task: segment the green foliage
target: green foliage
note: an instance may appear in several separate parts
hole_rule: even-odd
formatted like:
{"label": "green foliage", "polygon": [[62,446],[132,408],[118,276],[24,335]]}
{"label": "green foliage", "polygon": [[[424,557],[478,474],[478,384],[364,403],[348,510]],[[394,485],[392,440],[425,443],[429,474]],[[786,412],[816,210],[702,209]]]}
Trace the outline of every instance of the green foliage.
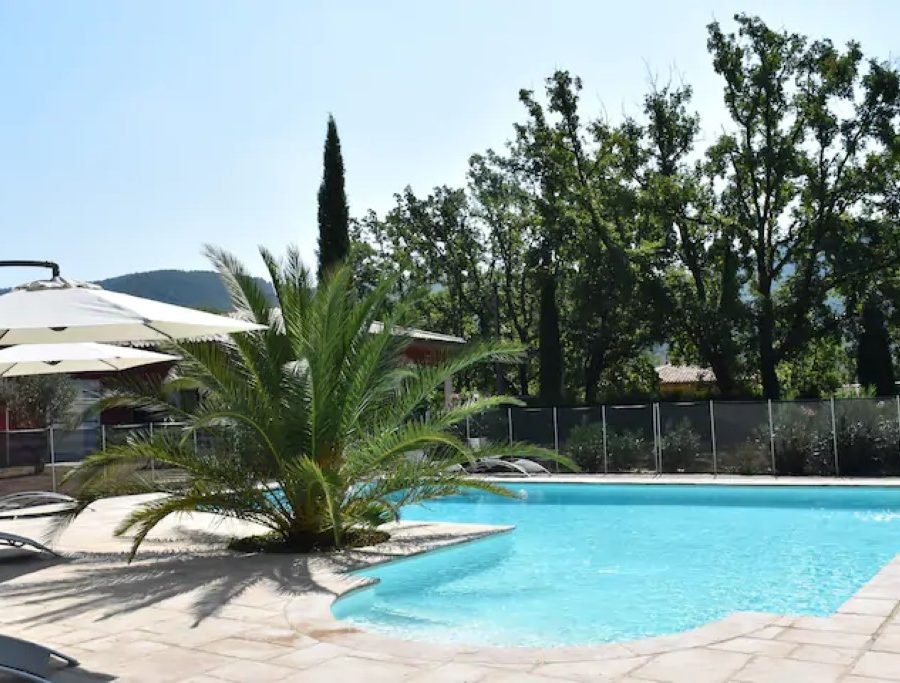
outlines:
{"label": "green foliage", "polygon": [[654,447],[652,439],[636,430],[609,428],[607,436],[607,460],[605,469],[604,460],[603,423],[592,423],[575,427],[570,432],[566,440],[565,451],[578,467],[589,472],[618,472],[651,471],[655,470]]}
{"label": "green foliage", "polygon": [[318,194],[318,280],[322,282],[327,271],[345,261],[350,250],[349,237],[349,212],[345,189],[344,168],[337,128],[333,116],[329,116],[323,156],[323,177]]}
{"label": "green foliage", "polygon": [[[264,249],[262,254],[279,300],[276,310],[241,264],[225,252],[210,248],[207,252],[221,274],[241,317],[269,325],[265,331],[234,336],[224,344],[182,342],[173,349],[183,358],[177,373],[160,382],[132,378],[101,400],[98,407],[131,406],[173,417],[187,425],[181,431],[156,429],[152,435],[139,435],[87,458],[71,477],[91,497],[102,495],[108,486],[116,490],[140,475],[140,465],[149,460],[187,472],[190,484],[135,510],[119,525],[118,534],[134,530],[133,553],[156,524],[174,512],[214,510],[225,516],[258,523],[296,550],[327,543],[340,548],[358,536],[357,532],[396,518],[401,506],[471,488],[503,494],[508,491],[486,481],[467,478],[451,466],[472,460],[476,455],[453,431],[467,417],[513,401],[503,396],[485,398],[457,408],[426,413],[421,408],[446,379],[486,362],[511,362],[519,356],[519,346],[508,343],[473,344],[431,367],[409,367],[402,359],[409,340],[396,330],[416,323],[411,310],[404,301],[389,301],[392,282],[380,283],[371,293],[358,297],[347,268],[334,270],[315,290],[295,248],[280,262]],[[478,456],[529,455],[554,460],[554,453],[520,443],[480,449]],[[198,389],[201,401],[186,409],[169,399],[176,389]],[[194,450],[193,437],[200,434],[217,447]],[[384,323],[383,331],[372,335],[369,328],[376,319]]]}
{"label": "green foliage", "polygon": [[849,353],[836,337],[830,336],[812,340],[792,358],[783,362],[779,369],[779,379],[785,398],[820,398],[834,396],[842,385],[848,384],[851,378]]}
{"label": "green foliage", "polygon": [[607,445],[608,468],[610,472],[654,471],[656,469],[653,440],[641,432],[634,430],[608,428]]}
{"label": "green foliage", "polygon": [[0,379],[0,403],[8,407],[11,424],[18,428],[34,428],[43,427],[61,421],[70,411],[77,394],[77,387],[67,375],[36,375],[30,376]]}
{"label": "green foliage", "polygon": [[565,451],[575,464],[582,470],[586,472],[604,472],[603,457],[603,423],[593,423],[574,427],[570,432],[566,440]]}
{"label": "green foliage", "polygon": [[900,474],[900,429],[894,400],[874,400],[866,399],[856,400],[850,399],[837,403],[838,416],[836,420],[837,444],[841,476],[879,476]]}
{"label": "green foliage", "polygon": [[677,472],[708,471],[712,470],[711,456],[708,442],[704,444],[688,418],[664,425],[662,441],[662,471],[670,473]]}
{"label": "green foliage", "polygon": [[794,403],[780,403],[775,407],[774,430],[775,464],[777,475],[831,475],[835,474],[834,461],[833,440],[828,403],[817,403],[812,404]]}
{"label": "green foliage", "polygon": [[423,200],[407,189],[383,220],[371,214],[360,222],[353,264],[359,277],[371,279],[380,270],[399,273],[401,290],[426,290],[421,306],[437,328],[484,339],[512,338],[532,348],[526,364],[463,377],[469,387],[498,390],[513,382],[522,395],[538,390],[544,401],[573,400],[595,403],[617,391],[653,393],[652,382],[621,381],[633,359],[662,343],[686,363],[710,368],[716,377],[716,394],[730,398],[757,392],[769,397],[829,395],[848,379],[846,349],[854,350],[862,383],[890,393],[900,348],[890,342],[900,330],[900,228],[900,134],[900,76],[894,65],[865,57],[856,42],[842,46],[767,26],[761,18],[740,14],[733,18],[734,31],[710,23],[707,44],[714,71],[720,76],[727,120],[720,133],[704,132],[688,85],[653,84],[638,115],[615,123],[583,106],[580,79],[562,69],[550,75],[542,91],[520,90],[525,113],[504,151],[472,155],[467,189],[438,187]]}

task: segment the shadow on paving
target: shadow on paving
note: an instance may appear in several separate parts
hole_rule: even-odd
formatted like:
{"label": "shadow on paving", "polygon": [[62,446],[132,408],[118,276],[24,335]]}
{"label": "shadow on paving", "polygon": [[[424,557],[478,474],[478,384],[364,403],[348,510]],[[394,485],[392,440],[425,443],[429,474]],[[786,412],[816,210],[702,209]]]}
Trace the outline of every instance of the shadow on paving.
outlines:
{"label": "shadow on paving", "polygon": [[46,555],[32,550],[4,549],[0,554],[0,594],[2,594],[3,588],[2,584],[30,574],[39,571],[65,563],[67,560]]}
{"label": "shadow on paving", "polygon": [[[10,577],[0,578],[0,602],[9,601],[21,605],[46,608],[37,615],[22,619],[19,623],[48,623],[83,615],[101,613],[100,621],[158,604],[166,600],[190,593],[197,595],[191,607],[195,626],[230,603],[250,587],[262,582],[270,582],[278,592],[287,596],[327,591],[312,579],[309,564],[310,556],[286,555],[187,554],[182,551],[162,552],[146,551],[139,554],[133,563],[126,564],[127,555],[119,553],[83,554],[69,561],[67,576],[42,579],[42,571],[57,564],[34,559],[30,571],[19,571],[17,575],[31,574],[28,583],[8,583]],[[0,566],[0,577],[5,577],[5,567]]]}
{"label": "shadow on paving", "polygon": [[[336,572],[350,571],[419,551],[424,546],[444,545],[449,541],[469,540],[483,536],[483,532],[457,533],[433,532],[406,538],[395,538],[370,548],[320,554],[239,554],[221,550],[221,537],[179,529],[179,540],[199,544],[213,544],[219,547],[188,551],[183,548],[165,548],[169,541],[148,539],[130,565],[125,552],[81,553],[67,560],[51,560],[38,557],[18,558],[0,562],[0,601],[38,608],[37,614],[14,623],[46,623],[89,615],[100,621],[159,604],[167,600],[188,594],[196,596],[189,610],[194,617],[193,626],[214,615],[254,585],[266,583],[286,597],[308,594],[335,594],[312,578],[312,561],[320,571],[323,565]],[[41,573],[63,563],[69,569],[61,578],[56,572],[45,577]],[[27,575],[27,581],[12,581]],[[408,529],[431,526],[425,523]]]}

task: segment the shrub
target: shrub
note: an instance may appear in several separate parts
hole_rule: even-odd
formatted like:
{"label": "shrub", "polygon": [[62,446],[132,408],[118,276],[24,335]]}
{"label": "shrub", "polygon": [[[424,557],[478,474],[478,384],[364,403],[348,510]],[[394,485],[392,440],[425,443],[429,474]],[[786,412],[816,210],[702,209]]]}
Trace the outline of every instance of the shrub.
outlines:
{"label": "shrub", "polygon": [[574,427],[569,434],[566,445],[566,451],[569,456],[584,472],[600,472],[604,471],[603,462],[603,423],[594,423]]}
{"label": "shrub", "polygon": [[704,445],[699,434],[695,431],[687,418],[683,418],[674,424],[667,423],[663,432],[662,445],[662,471],[671,473],[678,472],[705,471],[712,471],[710,449],[712,445]]}
{"label": "shrub", "polygon": [[654,461],[654,446],[652,440],[639,432],[631,430],[613,430],[608,433],[607,441],[608,461],[608,469],[612,472],[629,472],[656,469]]}
{"label": "shrub", "polygon": [[848,476],[873,476],[889,474],[899,474],[900,470],[900,452],[898,452],[898,441],[900,433],[893,404],[883,411],[877,409],[882,405],[866,401],[858,403],[851,401],[842,405],[840,415],[836,421],[837,444],[840,474]]}
{"label": "shrub", "polygon": [[825,420],[820,411],[802,404],[781,404],[775,426],[776,475],[834,475],[834,461],[830,420]]}

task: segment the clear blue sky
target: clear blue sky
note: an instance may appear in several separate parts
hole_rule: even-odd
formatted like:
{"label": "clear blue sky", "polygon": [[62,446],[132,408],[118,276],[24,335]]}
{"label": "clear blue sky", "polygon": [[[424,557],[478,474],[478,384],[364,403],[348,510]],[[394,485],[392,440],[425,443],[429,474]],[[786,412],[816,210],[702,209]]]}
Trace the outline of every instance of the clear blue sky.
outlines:
{"label": "clear blue sky", "polygon": [[[56,259],[70,277],[88,279],[161,268],[204,268],[200,245],[210,241],[236,252],[258,270],[257,243],[276,249],[296,241],[310,264],[314,259],[316,199],[327,113],[335,114],[344,150],[351,214],[388,208],[393,194],[409,184],[422,193],[437,184],[462,182],[469,154],[502,144],[523,114],[516,95],[520,87],[540,88],[545,77],[560,66],[583,77],[585,104],[612,117],[637,110],[651,73],[665,79],[674,70],[693,86],[709,137],[721,126],[721,90],[705,50],[705,24],[715,17],[727,24],[736,9],[760,14],[768,23],[839,42],[858,38],[867,54],[886,58],[898,52],[900,11],[894,2],[778,2],[526,0],[390,1],[152,0],[53,2],[6,0],[0,4],[0,258]],[[39,273],[0,270],[0,287]]]}

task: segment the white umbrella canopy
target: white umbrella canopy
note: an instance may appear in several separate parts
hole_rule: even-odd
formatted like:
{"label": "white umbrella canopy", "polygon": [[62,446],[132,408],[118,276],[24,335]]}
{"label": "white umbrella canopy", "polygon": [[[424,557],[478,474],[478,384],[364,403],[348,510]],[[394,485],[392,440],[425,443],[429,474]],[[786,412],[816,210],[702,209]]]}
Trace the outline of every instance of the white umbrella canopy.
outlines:
{"label": "white umbrella canopy", "polygon": [[74,343],[72,344],[27,344],[0,349],[0,378],[47,374],[119,371],[146,365],[179,360],[177,356],[112,345],[95,343]]}
{"label": "white umbrella canopy", "polygon": [[24,285],[0,296],[0,345],[72,343],[83,342],[119,342],[171,340],[248,331],[261,330],[264,326],[225,316],[217,315],[134,296],[105,290],[96,285],[57,277]]}

